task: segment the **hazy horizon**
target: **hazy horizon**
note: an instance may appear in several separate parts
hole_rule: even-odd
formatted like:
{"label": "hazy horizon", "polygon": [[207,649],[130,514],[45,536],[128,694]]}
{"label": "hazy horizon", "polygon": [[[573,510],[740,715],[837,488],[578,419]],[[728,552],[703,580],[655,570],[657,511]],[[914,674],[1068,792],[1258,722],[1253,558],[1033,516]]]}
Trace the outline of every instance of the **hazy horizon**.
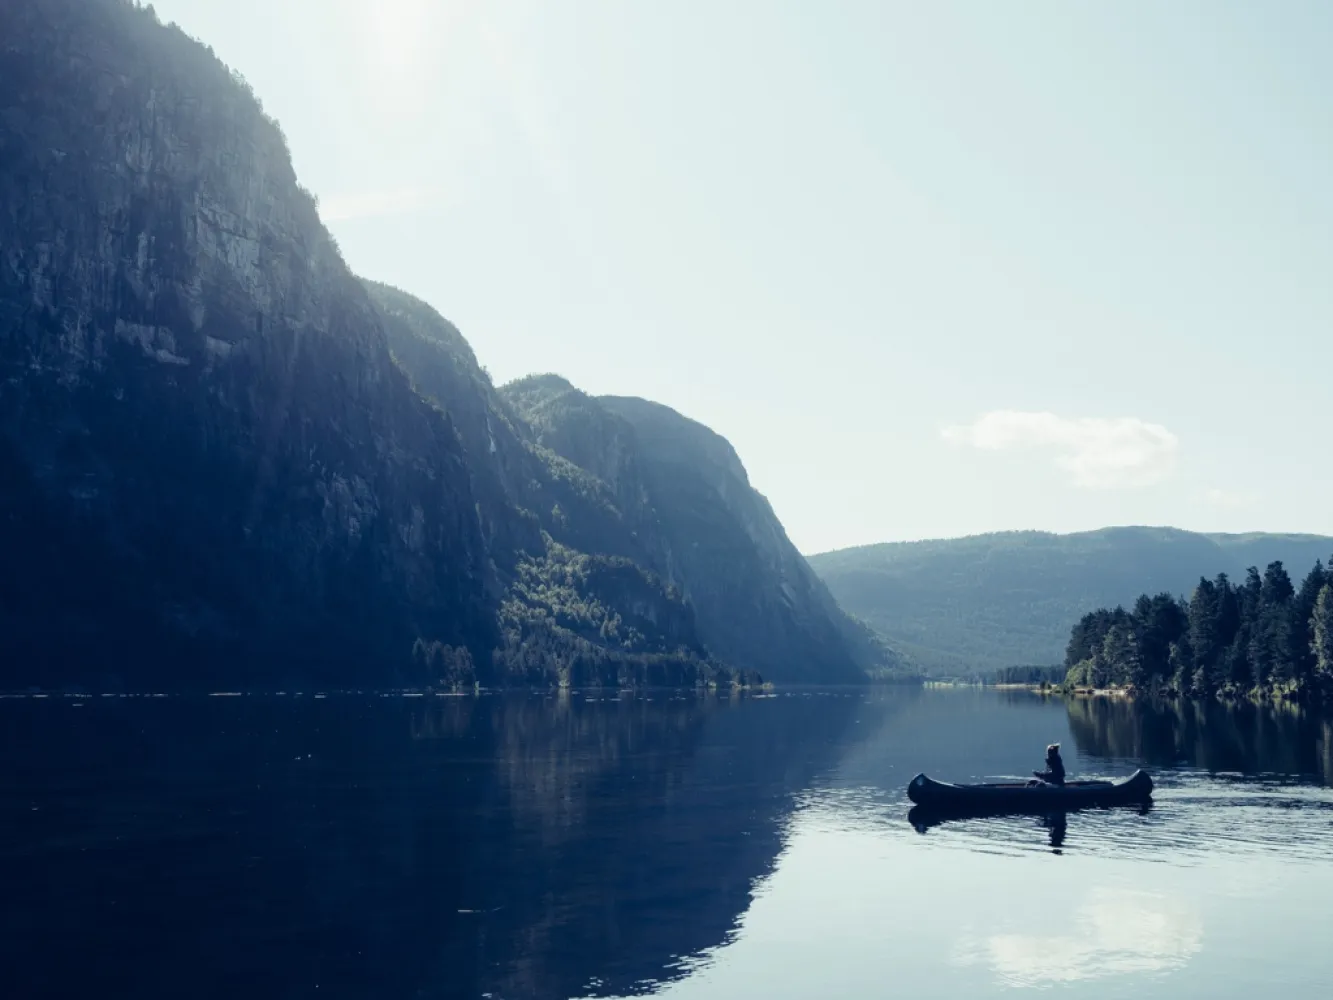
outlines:
{"label": "hazy horizon", "polygon": [[[874,542],[861,543],[824,550],[801,551],[808,558],[850,549],[868,548],[880,545],[906,545],[956,541],[999,535],[1046,534],[1058,537],[1121,530],[1174,531],[1194,531],[1173,525],[1125,524],[1108,524],[1093,528],[1068,531],[1052,531],[1040,528],[1009,528],[959,535],[896,539]],[[1274,532],[1256,530],[1252,531],[1220,532],[1201,531],[1196,533],[1212,537],[1242,538],[1259,535],[1296,539],[1327,540],[1333,543],[1333,535],[1307,532]]]}
{"label": "hazy horizon", "polygon": [[353,270],[421,297],[458,325],[498,384],[531,372],[556,371],[590,394],[639,395],[671,406],[728,438],[802,552],[1010,530],[1079,531],[1119,524],[1159,524],[1200,531],[1333,533],[1333,471],[1320,461],[1333,408],[1327,386],[1333,366],[1333,197],[1326,182],[1333,128],[1326,106],[1333,7],[1305,1],[1267,9],[1239,3],[1022,4],[638,4],[381,0],[158,0],[154,6],[243,74],[288,135],[296,167]]}

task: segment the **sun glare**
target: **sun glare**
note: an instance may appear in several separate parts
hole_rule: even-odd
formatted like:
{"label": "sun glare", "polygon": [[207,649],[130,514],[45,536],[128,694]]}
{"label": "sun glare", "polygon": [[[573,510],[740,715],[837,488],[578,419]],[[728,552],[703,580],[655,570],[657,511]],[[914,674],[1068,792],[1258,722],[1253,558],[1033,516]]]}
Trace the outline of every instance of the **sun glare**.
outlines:
{"label": "sun glare", "polygon": [[381,0],[366,8],[365,20],[366,39],[378,71],[393,79],[406,80],[422,72],[427,62],[436,62],[455,41],[458,30],[474,5],[468,0]]}

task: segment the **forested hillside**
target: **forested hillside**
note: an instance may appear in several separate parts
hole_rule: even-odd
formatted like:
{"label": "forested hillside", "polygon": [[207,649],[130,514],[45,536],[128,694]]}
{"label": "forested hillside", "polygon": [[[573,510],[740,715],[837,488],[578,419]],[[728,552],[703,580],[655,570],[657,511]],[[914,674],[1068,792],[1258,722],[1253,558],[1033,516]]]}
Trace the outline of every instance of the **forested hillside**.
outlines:
{"label": "forested hillside", "polygon": [[1274,561],[1262,572],[1251,566],[1240,584],[1233,583],[1226,574],[1200,579],[1187,601],[1166,593],[1141,595],[1131,608],[1100,609],[1084,616],[1073,628],[1065,657],[1068,684],[1097,687],[1124,686],[1140,690],[1167,689],[1194,695],[1269,693],[1298,696],[1333,693],[1333,573],[1318,561],[1297,588],[1281,561]]}
{"label": "forested hillside", "polygon": [[1131,604],[1141,592],[1190,595],[1200,576],[1242,578],[1250,565],[1265,566],[1276,560],[1303,570],[1333,552],[1333,539],[1306,535],[1206,535],[1169,528],[1119,527],[1066,535],[1037,532],[1010,532],[947,540],[875,545],[810,556],[809,561],[844,609],[862,619],[928,671],[949,675],[990,676],[996,669],[1029,664],[1062,663],[1072,621],[1097,608]]}

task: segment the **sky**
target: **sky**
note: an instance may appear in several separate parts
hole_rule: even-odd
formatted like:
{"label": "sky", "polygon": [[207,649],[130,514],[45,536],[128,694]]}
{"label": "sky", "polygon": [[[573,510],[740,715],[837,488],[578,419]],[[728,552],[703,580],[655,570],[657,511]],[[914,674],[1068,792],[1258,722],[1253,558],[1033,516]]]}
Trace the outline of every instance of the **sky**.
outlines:
{"label": "sky", "polygon": [[297,171],[354,270],[418,295],[459,326],[498,385],[531,372],[557,371],[591,394],[641,395],[667,404],[727,436],[801,551],[1009,529],[1080,530],[1111,524],[1164,524],[1204,531],[1333,531],[1333,3],[1032,0],[1022,3],[769,0],[155,0],[156,12],[207,43],[246,78],[287,134]]}

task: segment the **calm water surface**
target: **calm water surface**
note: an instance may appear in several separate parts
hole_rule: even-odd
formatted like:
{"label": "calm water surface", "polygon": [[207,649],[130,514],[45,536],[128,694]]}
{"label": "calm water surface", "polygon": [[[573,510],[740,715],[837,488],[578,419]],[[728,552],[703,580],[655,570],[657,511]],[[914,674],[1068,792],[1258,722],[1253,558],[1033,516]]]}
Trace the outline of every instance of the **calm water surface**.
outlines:
{"label": "calm water surface", "polygon": [[[1129,705],[967,691],[790,692],[763,698],[674,696],[372,697],[0,699],[0,991],[11,997],[552,998],[661,995],[692,998],[1015,996],[1037,989],[1088,997],[1326,997],[1333,988],[1333,793],[1333,726],[1294,711]],[[982,780],[1027,773],[1051,740],[1062,741],[1072,776],[1114,776],[1149,766],[1158,784],[1154,807],[949,823],[919,830],[908,822],[904,785],[919,769],[946,780]]]}

